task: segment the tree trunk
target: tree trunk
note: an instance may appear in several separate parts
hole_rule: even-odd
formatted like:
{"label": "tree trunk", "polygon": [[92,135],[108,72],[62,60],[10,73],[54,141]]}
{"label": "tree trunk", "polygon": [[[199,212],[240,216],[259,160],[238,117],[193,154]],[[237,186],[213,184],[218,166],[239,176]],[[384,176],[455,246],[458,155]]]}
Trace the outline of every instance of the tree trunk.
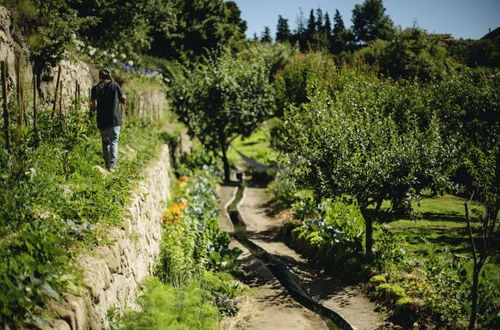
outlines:
{"label": "tree trunk", "polygon": [[224,178],[226,182],[229,182],[230,180],[230,167],[229,162],[227,156],[227,148],[224,146],[222,150],[222,156],[224,171]]}
{"label": "tree trunk", "polygon": [[224,178],[225,182],[229,182],[230,180],[230,167],[229,162],[227,157],[227,153],[228,145],[224,132],[222,131],[223,132],[219,132],[219,145],[221,149],[222,153],[222,157],[224,172]]}
{"label": "tree trunk", "polygon": [[362,214],[365,222],[365,250],[366,256],[371,256],[372,252],[373,242],[373,223],[372,218],[367,215],[366,208],[360,208]]}
{"label": "tree trunk", "polygon": [[478,287],[480,268],[478,264],[479,263],[474,262],[473,276],[472,289],[471,314],[470,316],[468,330],[474,330],[476,321],[477,317],[478,297]]}

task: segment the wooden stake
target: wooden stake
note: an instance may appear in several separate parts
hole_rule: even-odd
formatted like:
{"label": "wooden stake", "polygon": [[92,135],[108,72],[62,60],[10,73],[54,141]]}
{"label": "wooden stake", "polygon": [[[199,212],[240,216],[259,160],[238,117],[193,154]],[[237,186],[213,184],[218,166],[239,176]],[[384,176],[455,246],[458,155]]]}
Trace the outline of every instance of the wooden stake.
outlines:
{"label": "wooden stake", "polygon": [[53,105],[52,118],[54,117],[56,112],[57,106],[57,101],[59,88],[61,73],[61,66],[59,66],[58,74],[56,82],[54,97]]}
{"label": "wooden stake", "polygon": [[59,84],[59,113],[62,117],[63,115],[63,97],[62,93],[63,89],[63,85],[61,81]]}
{"label": "wooden stake", "polygon": [[17,125],[19,128],[23,126],[23,111],[22,106],[23,108],[22,95],[21,77],[20,62],[20,57],[16,55],[15,62],[16,86],[17,95],[17,104],[18,112],[17,121]]}
{"label": "wooden stake", "polygon": [[36,100],[37,95],[36,86],[36,75],[34,75],[33,78],[33,129],[36,130],[36,115],[37,117]]}
{"label": "wooden stake", "polygon": [[8,151],[10,151],[10,146],[9,123],[9,116],[7,104],[8,104],[7,93],[7,73],[8,69],[6,61],[2,61],[1,64],[1,72],[3,103],[3,110],[4,128],[5,142],[5,146]]}

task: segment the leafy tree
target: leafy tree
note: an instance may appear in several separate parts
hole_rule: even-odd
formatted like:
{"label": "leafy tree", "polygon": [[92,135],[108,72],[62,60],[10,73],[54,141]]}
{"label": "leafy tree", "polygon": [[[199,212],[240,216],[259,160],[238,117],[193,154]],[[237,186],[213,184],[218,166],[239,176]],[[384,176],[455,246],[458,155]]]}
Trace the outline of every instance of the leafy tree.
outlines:
{"label": "leafy tree", "polygon": [[363,45],[371,41],[376,39],[389,40],[393,37],[395,30],[393,22],[385,12],[385,8],[382,0],[365,0],[363,4],[357,4],[353,10],[353,15],[352,19],[353,25],[353,31],[355,38],[355,40]]}
{"label": "leafy tree", "polygon": [[270,75],[268,63],[263,57],[235,58],[227,52],[219,58],[212,58],[206,63],[197,64],[192,71],[188,71],[184,76],[180,76],[175,79],[172,91],[174,109],[184,123],[188,126],[190,135],[197,137],[206,148],[221,156],[223,161],[225,179],[230,180],[230,170],[227,155],[227,150],[232,140],[239,136],[249,136],[262,120],[273,113],[273,97],[269,82]]}
{"label": "leafy tree", "polygon": [[167,36],[163,33],[157,33],[153,34],[151,54],[157,56],[176,60],[180,60],[186,63],[194,60],[201,56],[206,55],[211,51],[227,45],[232,45],[236,42],[244,39],[244,33],[246,29],[246,24],[239,16],[239,10],[233,1],[225,2],[221,0],[196,0],[192,1],[176,0],[171,0],[176,21],[174,29]]}
{"label": "leafy tree", "polygon": [[427,34],[425,31],[416,27],[412,27],[396,33],[394,39],[389,42],[378,39],[370,42],[367,47],[359,51],[359,55],[363,56],[366,61],[371,64],[378,64],[382,73],[396,79],[401,78],[418,78],[423,81],[430,81],[438,78],[442,78],[446,73],[456,66],[455,62],[447,56],[446,49],[440,45],[439,39]]}
{"label": "leafy tree", "polygon": [[276,37],[276,42],[281,42],[290,41],[292,36],[288,23],[288,19],[283,18],[280,14],[278,18]]}
{"label": "leafy tree", "polygon": [[265,26],[264,30],[261,36],[261,42],[270,43],[272,43],[272,39],[271,32],[270,28],[267,26]]}
{"label": "leafy tree", "polygon": [[79,32],[81,37],[85,38],[92,44],[100,48],[135,54],[143,53],[150,49],[153,38],[156,34],[169,35],[175,26],[175,18],[172,1],[168,0],[150,0],[144,1],[126,0],[122,1],[116,0],[80,0],[74,2],[74,6],[77,10],[80,17],[85,17],[92,18],[95,24],[82,26]]}
{"label": "leafy tree", "polygon": [[11,10],[14,18],[15,25],[19,27],[26,40],[31,53],[31,59],[33,60],[35,73],[39,74],[45,69],[56,65],[63,57],[64,53],[72,43],[74,34],[83,23],[88,24],[90,20],[78,19],[76,10],[69,5],[67,1],[61,0],[3,0],[0,3]]}
{"label": "leafy tree", "polygon": [[498,215],[500,207],[500,196],[499,192],[500,182],[499,167],[500,143],[496,142],[493,150],[484,151],[478,148],[474,148],[474,153],[467,159],[467,166],[471,172],[473,177],[473,187],[480,192],[480,201],[485,207],[486,212],[480,216],[481,228],[479,232],[479,237],[474,237],[469,212],[468,203],[465,203],[465,212],[469,237],[472,246],[473,264],[471,295],[471,311],[468,330],[475,329],[478,313],[480,275],[484,266],[487,262],[493,251],[494,238],[500,234],[499,218]]}
{"label": "leafy tree", "polygon": [[[377,211],[384,199],[393,201],[393,205],[409,205],[412,199],[418,197],[424,189],[431,187],[442,189],[448,184],[449,159],[454,148],[446,147],[441,135],[437,121],[433,120],[425,130],[419,128],[415,118],[408,118],[407,130],[401,131],[395,120],[381,111],[401,91],[389,84],[380,82],[373,77],[354,70],[337,73],[338,85],[334,89],[334,97],[328,95],[328,86],[310,89],[308,97],[310,101],[299,106],[289,106],[285,111],[282,125],[274,131],[275,137],[273,144],[285,154],[282,165],[287,168],[298,185],[305,189],[312,189],[318,197],[353,199],[359,206],[365,220],[366,232],[366,252],[370,255],[373,242],[373,215],[369,210],[369,206],[374,205]],[[317,84],[317,80],[312,80],[311,87]]]}

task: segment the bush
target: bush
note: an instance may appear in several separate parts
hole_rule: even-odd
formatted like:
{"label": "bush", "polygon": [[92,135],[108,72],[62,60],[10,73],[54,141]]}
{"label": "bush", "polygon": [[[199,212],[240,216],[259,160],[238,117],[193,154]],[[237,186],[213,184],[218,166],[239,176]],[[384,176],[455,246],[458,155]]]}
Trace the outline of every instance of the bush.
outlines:
{"label": "bush", "polygon": [[218,223],[219,210],[218,199],[215,189],[216,170],[204,166],[203,170],[195,171],[191,177],[182,176],[177,183],[177,196],[172,202],[170,207],[166,212],[163,218],[164,234],[159,264],[156,273],[162,281],[178,286],[202,274],[205,269],[220,270],[231,270],[240,251],[228,248],[230,239],[228,234],[220,231]]}
{"label": "bush", "polygon": [[209,329],[219,329],[218,321],[219,315],[217,309],[211,302],[211,293],[201,288],[198,283],[194,282],[182,287],[175,287],[161,282],[157,279],[152,278],[145,282],[143,295],[138,298],[138,302],[142,310],[141,312],[131,311],[127,312],[122,320],[115,324],[114,328],[127,330],[146,329],[156,330],[169,329],[198,329],[202,330]]}

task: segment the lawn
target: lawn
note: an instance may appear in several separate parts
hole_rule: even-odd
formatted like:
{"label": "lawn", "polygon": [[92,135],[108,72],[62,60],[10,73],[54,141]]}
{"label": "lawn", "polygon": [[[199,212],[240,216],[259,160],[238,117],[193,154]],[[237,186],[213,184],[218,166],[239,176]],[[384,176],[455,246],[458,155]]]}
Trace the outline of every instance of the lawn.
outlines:
{"label": "lawn", "polygon": [[[391,219],[382,226],[399,235],[405,239],[408,244],[408,249],[414,252],[425,254],[428,252],[426,241],[441,247],[447,246],[451,252],[457,255],[471,256],[471,246],[468,235],[464,209],[464,205],[465,199],[451,195],[445,195],[443,196],[425,196],[419,203],[415,203],[413,207],[417,214],[416,220],[408,219]],[[473,227],[478,229],[480,224],[474,212],[484,210],[481,206],[476,203],[471,203],[471,212],[473,220]],[[491,261],[500,265],[499,260],[500,251],[497,247],[494,257]],[[494,246],[500,246],[499,238],[497,236]]]}
{"label": "lawn", "polygon": [[253,134],[246,138],[239,137],[234,140],[229,148],[228,155],[229,160],[232,164],[243,165],[243,160],[237,152],[238,151],[251,158],[261,163],[269,165],[272,161],[276,159],[275,152],[270,148],[269,123],[265,123],[256,130]]}

